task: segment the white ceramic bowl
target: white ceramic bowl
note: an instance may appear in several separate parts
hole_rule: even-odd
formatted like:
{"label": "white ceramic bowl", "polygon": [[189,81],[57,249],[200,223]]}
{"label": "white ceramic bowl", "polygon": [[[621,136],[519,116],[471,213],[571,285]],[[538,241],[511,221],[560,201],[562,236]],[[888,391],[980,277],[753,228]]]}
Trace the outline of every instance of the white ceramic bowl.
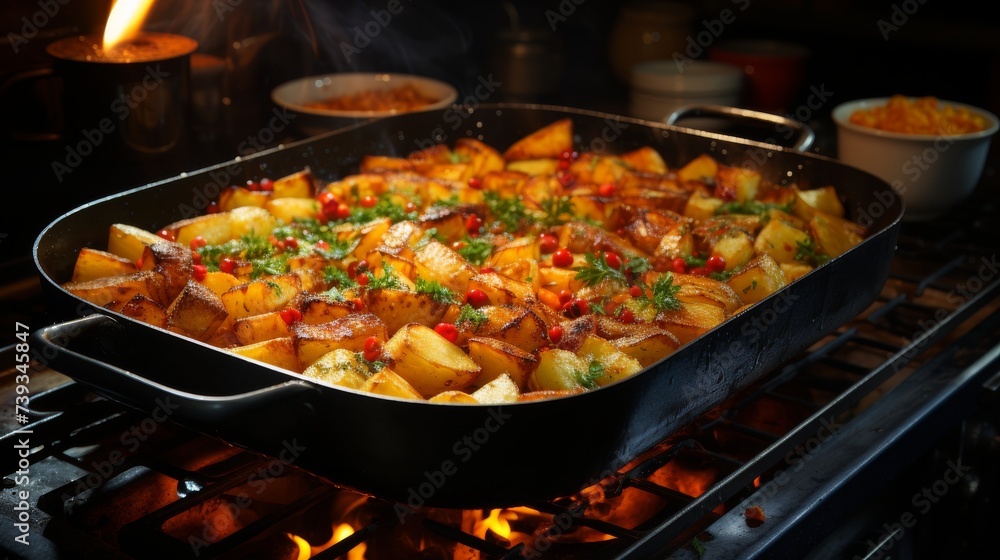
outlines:
{"label": "white ceramic bowl", "polygon": [[[307,133],[318,134],[369,119],[383,117],[404,112],[438,110],[450,106],[457,98],[457,91],[453,86],[437,80],[416,75],[385,73],[343,73],[310,76],[287,82],[274,89],[271,94],[272,100],[278,105],[295,112],[296,117],[293,123]],[[342,96],[358,94],[367,91],[387,91],[411,84],[423,95],[435,101],[416,110],[351,111],[324,109],[308,105]]]}
{"label": "white ceramic bowl", "polygon": [[889,98],[871,98],[844,103],[834,108],[832,115],[837,127],[838,157],[842,162],[870,173],[888,182],[903,198],[906,207],[904,219],[913,221],[933,219],[964,199],[973,191],[982,174],[993,135],[998,131],[998,118],[988,111],[959,103],[941,100],[938,105],[967,109],[984,117],[988,122],[987,129],[977,132],[947,136],[890,132],[851,123],[849,118],[857,109],[865,110],[885,105]]}

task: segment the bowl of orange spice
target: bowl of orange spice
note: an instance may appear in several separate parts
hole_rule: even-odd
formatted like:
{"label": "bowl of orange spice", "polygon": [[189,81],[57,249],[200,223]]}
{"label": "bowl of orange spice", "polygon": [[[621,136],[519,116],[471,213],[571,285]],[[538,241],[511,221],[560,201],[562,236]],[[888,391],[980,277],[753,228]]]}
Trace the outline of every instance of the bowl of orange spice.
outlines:
{"label": "bowl of orange spice", "polygon": [[[841,161],[877,176],[888,182],[903,199],[906,207],[905,220],[925,220],[937,217],[970,195],[979,181],[985,166],[992,138],[1000,126],[998,118],[988,111],[960,103],[940,100],[934,97],[910,97],[896,95],[891,97],[858,100],[844,103],[833,109],[832,116],[837,128],[838,156]],[[873,219],[878,208],[864,210]]]}
{"label": "bowl of orange spice", "polygon": [[306,133],[319,134],[365,120],[407,112],[437,110],[449,107],[457,99],[457,90],[450,84],[423,76],[394,73],[340,73],[311,76],[286,82],[273,90],[271,96],[275,103],[294,113],[296,117],[293,122]]}

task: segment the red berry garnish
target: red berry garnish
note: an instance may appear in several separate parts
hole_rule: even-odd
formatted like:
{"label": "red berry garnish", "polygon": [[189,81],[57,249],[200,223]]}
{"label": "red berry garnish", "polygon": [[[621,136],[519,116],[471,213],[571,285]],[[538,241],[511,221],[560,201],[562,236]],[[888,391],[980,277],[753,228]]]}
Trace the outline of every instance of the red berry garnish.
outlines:
{"label": "red berry garnish", "polygon": [[708,276],[709,270],[705,267],[697,267],[690,270],[689,273],[693,275],[700,276]]}
{"label": "red berry garnish", "polygon": [[726,264],[725,259],[718,255],[712,255],[707,259],[706,264],[706,268],[711,272],[721,272],[725,270]]}
{"label": "red berry garnish", "polygon": [[575,182],[576,178],[573,174],[567,171],[557,171],[556,176],[557,180],[563,188],[568,188],[572,186]]}
{"label": "red berry garnish", "polygon": [[621,311],[619,312],[618,317],[619,321],[626,324],[631,324],[635,322],[635,317],[633,312],[630,308],[626,307],[620,307]]}
{"label": "red berry garnish", "polygon": [[261,190],[259,184],[255,181],[251,180],[247,180],[245,186],[246,189],[252,191],[257,191]]}
{"label": "red berry garnish", "polygon": [[475,308],[478,308],[489,304],[490,302],[488,295],[483,290],[475,288],[472,288],[467,291],[465,295],[465,302]]}
{"label": "red berry garnish", "polygon": [[602,183],[598,188],[598,192],[599,196],[604,197],[609,197],[613,196],[616,190],[616,185],[613,183]]}
{"label": "red berry garnish", "polygon": [[316,242],[315,246],[321,250],[325,251],[329,250],[329,244],[326,240],[321,240]]}
{"label": "red berry garnish", "polygon": [[576,318],[588,314],[590,310],[588,303],[586,300],[580,298],[576,298],[564,304],[562,310],[571,318]]}
{"label": "red berry garnish", "polygon": [[616,269],[620,269],[622,264],[621,258],[614,252],[607,251],[603,253],[605,261],[611,268]]}
{"label": "red berry garnish", "polygon": [[258,183],[260,190],[265,191],[274,191],[274,185],[273,181],[269,178],[262,178]]}
{"label": "red berry garnish", "polygon": [[673,272],[682,274],[687,273],[687,264],[685,260],[681,257],[673,258],[672,265]]}
{"label": "red berry garnish", "polygon": [[213,201],[209,203],[206,209],[207,214],[211,214],[218,213],[220,210],[218,203]]}
{"label": "red berry garnish", "polygon": [[236,261],[230,257],[225,257],[220,260],[219,267],[220,271],[228,274],[232,274],[236,267]]}
{"label": "red berry garnish", "polygon": [[470,235],[478,235],[483,225],[483,219],[476,214],[471,214],[466,220],[466,229]]}
{"label": "red berry garnish", "polygon": [[296,322],[301,321],[302,317],[301,313],[298,309],[292,308],[287,308],[280,311],[280,317],[286,324],[290,326]]}
{"label": "red berry garnish", "polygon": [[544,233],[539,236],[540,244],[540,249],[543,254],[553,253],[558,247],[558,238],[553,235]]}
{"label": "red berry garnish", "polygon": [[372,208],[377,205],[378,201],[377,197],[371,195],[367,195],[362,197],[359,203],[361,207],[368,208]]}
{"label": "red berry garnish", "polygon": [[381,340],[375,336],[371,336],[366,339],[364,346],[364,352],[363,352],[365,360],[372,362],[377,360],[381,356],[383,348]]}
{"label": "red berry garnish", "polygon": [[317,201],[319,202],[324,219],[331,220],[336,218],[338,203],[335,196],[332,192],[326,191],[317,196]]}
{"label": "red berry garnish", "polygon": [[496,272],[495,271],[494,267],[484,266],[480,268],[479,272],[483,274],[487,274]]}
{"label": "red berry garnish", "polygon": [[560,342],[563,335],[563,329],[560,325],[556,325],[551,327],[548,331],[548,335],[550,340],[553,344],[557,344]]}
{"label": "red berry garnish", "polygon": [[435,331],[447,340],[452,343],[456,342],[459,334],[458,330],[454,324],[441,322],[437,324],[434,328]]}
{"label": "red berry garnish", "polygon": [[571,163],[569,159],[560,159],[557,164],[557,168],[558,170],[565,171],[569,169]]}
{"label": "red berry garnish", "polygon": [[192,276],[195,281],[200,282],[204,281],[207,276],[208,269],[205,265],[199,264],[195,264],[192,269]]}
{"label": "red berry garnish", "polygon": [[341,203],[337,205],[336,212],[336,219],[345,219],[349,217],[351,213],[350,208],[348,205]]}
{"label": "red berry garnish", "polygon": [[642,297],[644,294],[643,289],[638,286],[631,286],[629,290],[630,295],[635,298]]}
{"label": "red berry garnish", "polygon": [[410,213],[416,212],[418,208],[417,207],[413,202],[407,202],[404,208],[405,212]]}
{"label": "red berry garnish", "polygon": [[354,307],[356,311],[360,311],[364,308],[364,304],[363,300],[359,297],[357,297],[352,299],[352,302]]}
{"label": "red berry garnish", "polygon": [[565,248],[559,248],[552,254],[552,261],[553,265],[562,268],[570,267],[574,263],[574,258],[572,252]]}
{"label": "red berry garnish", "polygon": [[192,264],[197,265],[202,264],[203,260],[201,254],[196,251],[192,251],[191,254],[192,260]]}
{"label": "red berry garnish", "polygon": [[283,241],[286,248],[294,250],[298,248],[298,241],[295,237],[287,236]]}
{"label": "red berry garnish", "polygon": [[162,238],[169,241],[176,241],[176,235],[172,232],[168,230],[164,229],[158,232],[157,235]]}
{"label": "red berry garnish", "polygon": [[564,304],[570,301],[573,297],[573,293],[568,290],[560,290],[558,293],[560,304]]}
{"label": "red berry garnish", "polygon": [[370,274],[364,273],[366,274],[359,274],[356,279],[357,283],[362,286],[366,286],[370,284],[371,278]]}
{"label": "red berry garnish", "polygon": [[207,244],[206,240],[201,236],[197,236],[191,240],[189,244],[190,248],[194,251],[201,247],[205,247]]}
{"label": "red berry garnish", "polygon": [[482,180],[477,177],[471,177],[468,181],[469,187],[476,190],[479,190],[483,188]]}

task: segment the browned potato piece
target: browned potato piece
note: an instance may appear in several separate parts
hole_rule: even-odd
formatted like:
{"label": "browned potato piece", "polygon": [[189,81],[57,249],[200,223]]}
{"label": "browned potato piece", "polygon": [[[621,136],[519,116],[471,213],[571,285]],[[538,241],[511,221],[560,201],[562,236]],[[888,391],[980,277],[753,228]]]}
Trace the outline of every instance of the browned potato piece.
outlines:
{"label": "browned potato piece", "polygon": [[457,207],[435,206],[431,206],[420,215],[419,220],[420,227],[426,230],[432,228],[436,229],[438,235],[450,242],[458,240],[465,236],[467,232],[465,225],[466,218],[461,208]]}
{"label": "browned potato piece", "polygon": [[[515,305],[497,306],[489,305],[479,309],[487,318],[486,322],[478,327],[464,323],[458,324],[460,332],[458,343],[465,344],[470,336],[482,336],[494,338],[511,344],[527,352],[533,352],[539,348],[548,344],[547,327],[542,318],[535,312],[529,309]],[[443,321],[451,322],[447,313]]]}
{"label": "browned potato piece", "polygon": [[489,260],[490,266],[498,268],[513,263],[524,260],[531,260],[537,262],[540,258],[540,251],[538,239],[535,237],[524,237],[513,241],[494,251]]}
{"label": "browned potato piece", "polygon": [[479,402],[469,394],[463,391],[445,391],[428,399],[428,402],[450,404],[479,404]]}
{"label": "browned potato piece", "polygon": [[683,305],[680,310],[660,312],[655,319],[657,323],[677,337],[682,344],[686,344],[710,329],[723,322],[726,318],[725,310],[715,304],[690,302]]}
{"label": "browned potato piece", "polygon": [[249,345],[229,348],[229,351],[242,356],[288,370],[297,372],[301,370],[296,354],[293,338],[277,338]]}
{"label": "browned potato piece", "polygon": [[285,198],[272,198],[266,202],[264,207],[271,215],[287,224],[292,222],[296,219],[301,219],[318,218],[320,211],[319,203],[315,199],[309,198],[297,198],[287,197]]}
{"label": "browned potato piece", "polygon": [[641,172],[657,174],[666,174],[668,170],[666,164],[659,153],[653,148],[648,145],[643,147],[626,153],[619,156],[619,158],[635,170]]}
{"label": "browned potato piece", "polygon": [[153,270],[163,276],[164,280],[165,297],[170,301],[177,297],[187,284],[190,278],[193,267],[192,255],[190,250],[176,243],[163,241],[145,247],[141,260],[142,266],[138,267],[143,270]]}
{"label": "browned potato piece", "polygon": [[122,224],[113,224],[110,228],[108,246],[108,252],[136,263],[141,257],[146,246],[165,241],[164,239],[155,234],[130,225]]}
{"label": "browned potato piece", "polygon": [[243,187],[225,188],[220,192],[218,202],[220,210],[224,212],[232,210],[241,207],[258,207],[263,208],[271,198],[271,193],[266,191],[253,191]]}
{"label": "browned potato piece", "polygon": [[211,337],[228,316],[226,310],[218,296],[208,288],[194,281],[189,281],[167,310],[168,318],[168,326],[180,328],[194,338],[203,341]]}
{"label": "browned potato piece", "polygon": [[787,281],[781,268],[775,260],[765,253],[757,257],[744,268],[732,276],[728,282],[729,286],[733,289],[745,304],[755,303],[786,285]]}
{"label": "browned potato piece", "polygon": [[813,236],[818,251],[832,258],[839,256],[861,242],[862,238],[859,232],[860,228],[852,222],[822,212],[818,210],[809,222],[809,228]]}
{"label": "browned potato piece", "polygon": [[241,285],[240,280],[231,274],[216,271],[214,272],[207,272],[205,279],[200,283],[213,291],[216,295],[220,296],[227,291],[233,288]]}
{"label": "browned potato piece", "polygon": [[62,286],[70,293],[99,306],[106,307],[113,310],[118,310],[136,295],[140,295],[157,302],[167,301],[164,288],[164,280],[161,274],[152,271],[142,271],[119,276],[102,278],[78,283],[71,282]]}
{"label": "browned potato piece", "polygon": [[136,272],[136,265],[130,260],[107,252],[84,247],[79,253],[75,263],[71,282],[82,282],[112,276],[116,276]]}
{"label": "browned potato piece", "polygon": [[307,294],[299,301],[297,306],[302,314],[302,322],[308,324],[318,324],[327,323],[350,315],[355,310],[353,302],[347,301],[336,301],[326,296],[314,294]]}
{"label": "browned potato piece", "polygon": [[480,337],[473,337],[468,340],[468,352],[470,357],[481,366],[481,373],[475,382],[481,385],[488,383],[503,375],[508,375],[519,388],[526,387],[528,378],[537,364],[537,359],[532,353],[526,352],[515,346],[496,339]]}
{"label": "browned potato piece", "polygon": [[277,311],[241,318],[234,321],[233,330],[236,337],[241,345],[246,345],[272,339],[289,337],[293,335],[291,328],[282,318],[280,312]]}
{"label": "browned potato piece", "polygon": [[468,176],[481,177],[490,171],[500,171],[504,169],[505,163],[499,152],[490,146],[474,138],[460,137],[455,142],[454,152],[460,156],[468,159]]}
{"label": "browned potato piece", "polygon": [[[676,296],[683,304],[692,302],[713,304],[722,307],[729,315],[741,307],[743,303],[738,294],[727,284],[711,278],[689,274],[683,274],[673,273],[673,283],[681,287]],[[656,275],[650,274],[649,283],[655,282]]]}
{"label": "browned potato piece", "polygon": [[299,293],[301,284],[299,277],[293,274],[283,274],[249,282],[231,289],[222,294],[221,298],[227,312],[235,319],[241,318],[282,309]]}
{"label": "browned potato piece", "polygon": [[493,273],[486,273],[472,276],[468,283],[467,290],[477,289],[481,290],[486,294],[493,305],[502,305],[515,304],[525,306],[535,297],[530,284],[514,280],[504,275]]}
{"label": "browned potato piece", "polygon": [[714,216],[716,210],[724,204],[723,199],[711,196],[705,190],[699,189],[694,192],[688,199],[683,213],[686,217],[699,220],[707,219]]}
{"label": "browned potato piece", "polygon": [[758,253],[766,253],[778,263],[790,263],[797,262],[795,257],[799,250],[799,245],[810,241],[809,234],[797,228],[788,222],[781,220],[770,220],[759,233],[755,242],[754,247]]}
{"label": "browned potato piece", "polygon": [[833,216],[843,218],[846,213],[834,186],[826,186],[820,188],[802,191],[796,188],[793,189],[795,200],[793,204],[793,209],[800,218],[808,221],[812,216],[813,213],[811,209],[818,210]]}
{"label": "browned potato piece", "polygon": [[599,362],[603,369],[603,375],[593,379],[594,383],[600,387],[628,377],[642,370],[643,367],[638,360],[621,351],[610,342],[597,336],[591,336],[586,339],[576,354],[589,364],[593,360]]}
{"label": "browned potato piece", "polygon": [[685,165],[677,172],[678,180],[685,182],[689,181],[708,182],[714,180],[719,170],[719,166],[716,160],[707,154],[702,154]]}
{"label": "browned potato piece", "polygon": [[437,301],[429,294],[402,290],[388,289],[365,290],[363,298],[366,309],[370,312],[382,317],[390,334],[394,333],[408,323],[417,323],[432,327],[439,322],[447,311],[450,304],[441,303]]}
{"label": "browned potato piece", "polygon": [[527,159],[507,162],[505,170],[523,173],[530,176],[547,175],[554,175],[558,169],[559,160],[552,158],[541,158],[537,159]]}
{"label": "browned potato piece", "polygon": [[176,242],[187,248],[193,238],[200,236],[210,245],[220,244],[232,239],[236,239],[247,234],[253,234],[265,237],[270,234],[277,222],[276,218],[263,208],[249,206],[236,208],[230,211],[203,215],[180,221],[167,226],[165,230],[176,233]]}
{"label": "browned potato piece", "polygon": [[366,339],[372,336],[384,341],[388,336],[384,322],[378,317],[369,313],[352,315],[319,325],[312,325],[305,323],[294,323],[292,327],[298,359],[302,366],[307,367],[312,364],[323,355],[335,349],[342,348],[355,352],[363,352]]}
{"label": "browned potato piece", "polygon": [[480,374],[480,366],[459,348],[429,327],[418,324],[410,324],[401,328],[384,344],[384,354],[389,358],[393,371],[405,379],[421,394],[426,397],[431,397],[443,391],[460,389],[470,384]]}
{"label": "browned potato piece", "polygon": [[368,380],[369,372],[367,367],[354,352],[344,349],[336,349],[323,355],[303,371],[304,376],[330,384],[355,389],[362,389]]}
{"label": "browned potato piece", "polygon": [[141,294],[137,294],[120,308],[120,313],[144,323],[163,328],[167,327],[167,310],[159,303]]}
{"label": "browned potato piece", "polygon": [[761,181],[761,175],[756,171],[739,167],[720,167],[717,174],[716,181],[716,193],[722,192],[731,193],[736,200],[742,202],[746,202],[757,198],[759,186]]}
{"label": "browned potato piece", "polygon": [[612,341],[615,347],[638,361],[643,367],[647,367],[661,359],[673,353],[681,344],[678,338],[666,330],[655,329],[625,336]]}
{"label": "browned potato piece", "polygon": [[415,253],[414,260],[417,266],[418,276],[430,280],[436,280],[442,285],[457,293],[464,294],[470,278],[479,272],[460,255],[453,250],[436,241],[432,241]]}
{"label": "browned potato piece", "polygon": [[572,119],[566,118],[552,123],[533,132],[514,143],[502,154],[505,160],[519,160],[543,158],[558,158],[565,152],[573,150],[573,136]]}
{"label": "browned potato piece", "polygon": [[531,391],[555,391],[576,390],[582,388],[579,376],[588,371],[589,365],[585,360],[573,352],[560,349],[550,349],[540,353],[538,366],[529,378],[528,385]]}
{"label": "browned potato piece", "polygon": [[423,396],[409,383],[403,377],[388,369],[384,369],[369,377],[361,390],[368,392],[384,396],[406,399],[419,400],[423,400]]}
{"label": "browned potato piece", "polygon": [[520,394],[520,390],[517,384],[507,374],[503,374],[484,385],[472,393],[472,397],[478,402],[484,404],[504,404],[518,402]]}
{"label": "browned potato piece", "polygon": [[813,270],[813,266],[803,263],[781,263],[780,267],[788,283],[789,283],[803,276]]}
{"label": "browned potato piece", "polygon": [[274,180],[273,185],[272,198],[276,199],[287,198],[310,199],[314,198],[316,194],[315,179],[310,168],[306,168],[286,176]]}

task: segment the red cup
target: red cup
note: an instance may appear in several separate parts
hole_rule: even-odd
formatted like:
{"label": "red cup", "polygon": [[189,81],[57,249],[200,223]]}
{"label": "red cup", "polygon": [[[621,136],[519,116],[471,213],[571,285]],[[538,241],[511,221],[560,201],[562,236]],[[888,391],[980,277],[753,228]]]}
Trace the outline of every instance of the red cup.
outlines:
{"label": "red cup", "polygon": [[709,48],[709,56],[713,60],[734,65],[743,70],[746,80],[744,104],[749,108],[772,113],[786,113],[804,83],[805,65],[809,52],[805,47],[796,44],[772,40],[754,39],[728,42]]}

